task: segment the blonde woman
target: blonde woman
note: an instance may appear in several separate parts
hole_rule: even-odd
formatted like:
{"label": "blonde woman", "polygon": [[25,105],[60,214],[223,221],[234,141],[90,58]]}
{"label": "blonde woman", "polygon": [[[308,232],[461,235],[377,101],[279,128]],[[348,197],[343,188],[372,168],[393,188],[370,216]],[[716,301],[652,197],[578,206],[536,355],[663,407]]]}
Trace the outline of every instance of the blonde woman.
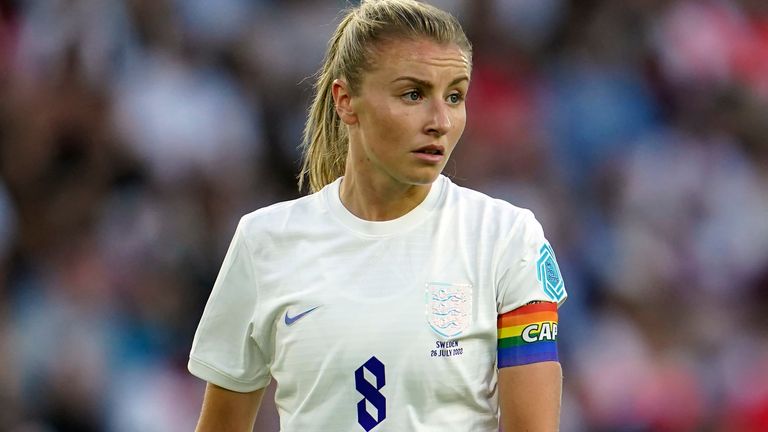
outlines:
{"label": "blonde woman", "polygon": [[208,382],[197,431],[251,431],[264,389],[273,377],[277,382],[276,402],[283,431],[497,431],[500,423],[506,431],[553,431],[558,430],[562,375],[557,356],[557,308],[567,296],[553,252],[532,212],[455,185],[441,173],[466,126],[465,101],[471,78],[471,46],[456,19],[445,12],[412,0],[371,0],[349,10],[334,33],[316,83],[316,95],[305,130],[305,160],[300,181],[308,180],[312,195],[257,210],[241,219],[197,330],[189,361],[190,372]]}

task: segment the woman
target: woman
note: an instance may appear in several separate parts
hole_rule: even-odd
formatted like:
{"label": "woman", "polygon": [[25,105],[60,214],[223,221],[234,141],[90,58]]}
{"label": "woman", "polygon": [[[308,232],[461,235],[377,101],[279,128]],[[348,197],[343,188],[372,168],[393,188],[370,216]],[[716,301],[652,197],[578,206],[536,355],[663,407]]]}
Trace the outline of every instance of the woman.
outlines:
{"label": "woman", "polygon": [[498,431],[499,406],[504,430],[551,431],[558,428],[562,374],[556,352],[557,306],[566,296],[555,257],[532,213],[456,185],[440,174],[463,131],[466,122],[464,101],[471,74],[471,47],[457,21],[447,13],[412,0],[370,0],[349,11],[334,33],[316,85],[316,95],[305,130],[306,156],[301,178],[308,178],[313,195],[258,210],[241,219],[198,328],[190,357],[189,371],[208,382],[197,431],[250,431],[269,378],[277,379],[276,402],[283,431]]}

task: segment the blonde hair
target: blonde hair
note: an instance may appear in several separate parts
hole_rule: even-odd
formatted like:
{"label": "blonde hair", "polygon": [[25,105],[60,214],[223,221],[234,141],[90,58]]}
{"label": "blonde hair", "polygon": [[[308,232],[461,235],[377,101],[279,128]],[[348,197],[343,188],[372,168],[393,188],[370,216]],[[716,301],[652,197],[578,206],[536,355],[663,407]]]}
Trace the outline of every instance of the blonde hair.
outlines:
{"label": "blonde hair", "polygon": [[316,192],[343,175],[348,149],[348,138],[346,130],[336,112],[332,94],[332,84],[335,79],[342,78],[346,80],[352,94],[356,92],[361,83],[363,73],[371,67],[369,59],[376,44],[386,39],[407,38],[428,38],[440,44],[457,44],[471,60],[472,47],[459,23],[451,14],[414,0],[363,0],[359,6],[348,9],[329,41],[323,64],[316,76],[314,97],[305,126],[302,146],[304,158],[299,178],[299,189],[303,188],[305,179],[309,180],[309,192]]}

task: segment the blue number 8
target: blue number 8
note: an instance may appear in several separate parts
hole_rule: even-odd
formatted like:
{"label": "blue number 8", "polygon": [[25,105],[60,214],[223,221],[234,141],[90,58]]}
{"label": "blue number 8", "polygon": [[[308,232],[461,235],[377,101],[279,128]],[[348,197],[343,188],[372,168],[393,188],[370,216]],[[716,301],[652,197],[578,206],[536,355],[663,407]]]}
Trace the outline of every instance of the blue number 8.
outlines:
{"label": "blue number 8", "polygon": [[[364,397],[357,403],[357,411],[358,423],[368,432],[382,422],[386,417],[386,400],[384,396],[380,391],[385,385],[385,366],[374,356],[369,359],[360,367],[355,372],[355,382],[356,390]],[[377,414],[376,419],[366,410],[366,400],[376,408]],[[364,376],[364,369],[366,369],[374,376],[376,380],[375,384],[370,383]]]}

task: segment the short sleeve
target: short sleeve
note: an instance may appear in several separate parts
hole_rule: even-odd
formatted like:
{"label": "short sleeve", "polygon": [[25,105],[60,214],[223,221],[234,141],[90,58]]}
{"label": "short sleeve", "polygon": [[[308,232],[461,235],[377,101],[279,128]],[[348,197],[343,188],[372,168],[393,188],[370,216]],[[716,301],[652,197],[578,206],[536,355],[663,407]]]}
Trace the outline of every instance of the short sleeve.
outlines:
{"label": "short sleeve", "polygon": [[529,210],[523,210],[501,250],[498,258],[496,275],[497,279],[497,313],[501,315],[534,301],[556,302],[560,306],[567,297],[564,281],[557,262],[554,250],[546,239],[541,225]]}
{"label": "short sleeve", "polygon": [[188,368],[192,374],[204,380],[230,390],[240,392],[249,392],[265,387],[269,382],[269,372],[264,353],[253,338],[253,319],[257,305],[257,283],[244,233],[243,221],[241,220],[228,250],[197,329],[191,350]]}

